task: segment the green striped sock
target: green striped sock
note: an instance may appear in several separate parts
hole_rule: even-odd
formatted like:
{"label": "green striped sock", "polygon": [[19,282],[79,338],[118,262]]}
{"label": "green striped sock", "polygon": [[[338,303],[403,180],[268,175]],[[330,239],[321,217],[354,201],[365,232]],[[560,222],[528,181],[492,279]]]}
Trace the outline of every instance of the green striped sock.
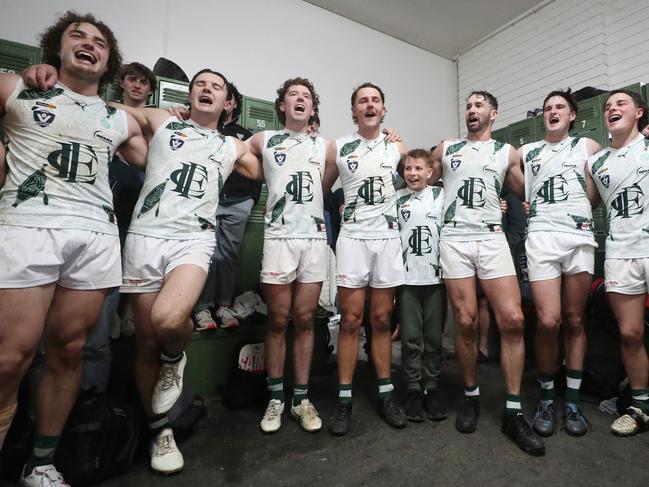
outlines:
{"label": "green striped sock", "polygon": [[547,401],[554,401],[555,398],[554,379],[553,375],[544,374],[543,372],[538,372],[538,380],[541,390],[541,394],[540,399]]}
{"label": "green striped sock", "polygon": [[45,465],[53,464],[56,450],[60,441],[60,436],[36,436],[34,440],[32,453],[25,466],[25,471],[27,474],[31,473],[34,468]]}
{"label": "green striped sock", "polygon": [[339,392],[338,397],[340,402],[347,403],[351,403],[352,401],[352,384],[339,384]]}
{"label": "green striped sock", "polygon": [[518,414],[522,412],[520,395],[507,394],[506,399],[506,408],[507,414]]}
{"label": "green striped sock", "polygon": [[565,396],[565,400],[570,403],[579,404],[580,396],[579,392],[582,380],[583,373],[581,370],[567,369],[566,374],[566,382],[567,386]]}
{"label": "green striped sock", "polygon": [[649,388],[645,388],[641,389],[631,389],[632,399],[632,405],[642,410],[645,414],[649,414]]}
{"label": "green striped sock", "polygon": [[296,384],[294,387],[294,391],[292,401],[292,406],[297,407],[301,402],[301,401],[308,398],[308,384]]}
{"label": "green striped sock", "polygon": [[393,393],[394,389],[393,383],[392,385],[391,380],[388,376],[388,378],[383,378],[377,380],[379,399],[384,400],[391,398]]}
{"label": "green striped sock", "polygon": [[271,378],[269,377],[266,379],[267,383],[267,389],[269,392],[271,400],[275,399],[284,402],[285,398],[284,399],[283,377],[275,378]]}
{"label": "green striped sock", "polygon": [[464,390],[464,394],[465,398],[466,398],[473,401],[479,401],[480,397],[480,390],[478,384],[471,386],[465,386]]}

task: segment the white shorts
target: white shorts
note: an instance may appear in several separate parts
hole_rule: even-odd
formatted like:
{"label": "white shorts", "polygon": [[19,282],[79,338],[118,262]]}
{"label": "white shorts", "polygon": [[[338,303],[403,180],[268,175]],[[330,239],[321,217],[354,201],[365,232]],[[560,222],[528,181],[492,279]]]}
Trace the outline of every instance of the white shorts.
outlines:
{"label": "white shorts", "polygon": [[405,274],[401,249],[401,238],[377,239],[357,239],[341,236],[337,239],[336,252],[336,261],[337,265],[336,282],[338,286],[349,288],[360,288],[368,286],[375,288],[390,288],[405,284]]}
{"label": "white shorts", "polygon": [[75,290],[89,290],[110,288],[121,285],[120,243],[119,236],[77,229],[54,229],[23,227],[6,225],[0,227],[0,288],[28,288],[56,282],[60,286]]}
{"label": "white shorts", "polygon": [[605,284],[607,292],[613,292],[630,295],[634,295],[647,293],[649,289],[649,258],[635,258],[627,259],[605,258],[604,264]]}
{"label": "white shorts", "polygon": [[470,277],[476,275],[480,279],[492,279],[509,276],[517,276],[514,266],[509,246],[505,238],[468,241],[452,241],[444,240],[440,241],[440,258],[444,279],[457,279]]}
{"label": "white shorts", "polygon": [[525,245],[528,268],[529,281],[535,281],[559,278],[562,274],[571,275],[583,272],[594,273],[594,261],[595,247],[592,237],[585,235],[579,235],[563,232],[546,232],[536,231],[528,234]]}
{"label": "white shorts", "polygon": [[288,284],[296,280],[302,283],[312,283],[323,282],[326,278],[328,257],[326,240],[309,238],[295,239],[277,239],[269,238],[264,240],[261,274],[261,282],[269,284]]}
{"label": "white shorts", "polygon": [[128,233],[125,242],[123,260],[123,278],[120,293],[150,293],[160,291],[164,282],[165,276],[178,266],[185,264],[195,265],[203,269],[207,275],[215,246],[215,240],[190,239],[186,240],[166,239],[131,233]]}

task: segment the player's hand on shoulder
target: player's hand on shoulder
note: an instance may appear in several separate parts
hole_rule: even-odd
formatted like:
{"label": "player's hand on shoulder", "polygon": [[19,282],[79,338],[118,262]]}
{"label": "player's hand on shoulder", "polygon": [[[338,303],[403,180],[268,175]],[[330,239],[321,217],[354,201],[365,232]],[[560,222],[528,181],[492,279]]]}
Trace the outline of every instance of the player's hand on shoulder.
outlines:
{"label": "player's hand on shoulder", "polygon": [[179,120],[186,120],[190,118],[191,112],[190,108],[181,105],[178,105],[167,108],[167,112],[172,116],[176,117]]}
{"label": "player's hand on shoulder", "polygon": [[402,139],[396,128],[385,128],[384,127],[383,132],[385,135],[385,140],[388,142],[393,143],[402,142]]}
{"label": "player's hand on shoulder", "polygon": [[24,84],[32,88],[37,88],[44,91],[53,87],[56,83],[58,79],[58,72],[54,66],[47,64],[37,64],[29,67],[24,70],[22,75]]}

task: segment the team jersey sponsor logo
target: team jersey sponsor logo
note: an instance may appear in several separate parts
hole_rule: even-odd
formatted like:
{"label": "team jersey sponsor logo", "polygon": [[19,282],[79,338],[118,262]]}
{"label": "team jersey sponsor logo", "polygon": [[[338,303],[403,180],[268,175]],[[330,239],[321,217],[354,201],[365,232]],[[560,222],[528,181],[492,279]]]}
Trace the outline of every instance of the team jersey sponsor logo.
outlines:
{"label": "team jersey sponsor logo", "polygon": [[209,161],[216,164],[220,167],[224,166],[223,165],[222,162],[218,159],[217,159],[215,155],[211,155],[208,157],[208,161]]}
{"label": "team jersey sponsor logo", "polygon": [[494,169],[489,167],[490,166],[483,166],[483,172],[488,172],[494,174],[498,174],[498,171]]}
{"label": "team jersey sponsor logo", "polygon": [[401,216],[405,222],[409,222],[407,221],[409,220],[411,215],[411,211],[409,209],[402,207],[400,210]]}
{"label": "team jersey sponsor logo", "polygon": [[112,139],[111,139],[103,134],[100,130],[96,130],[93,135],[94,135],[95,138],[112,145],[113,143]]}
{"label": "team jersey sponsor logo", "polygon": [[347,160],[347,165],[350,172],[353,173],[358,169],[358,161],[350,159]]}
{"label": "team jersey sponsor logo", "polygon": [[541,165],[540,163],[534,163],[534,161],[531,165],[531,169],[534,176],[538,175]]}
{"label": "team jersey sponsor logo", "polygon": [[453,171],[456,171],[460,166],[462,161],[458,158],[452,157],[450,162],[450,166]]}

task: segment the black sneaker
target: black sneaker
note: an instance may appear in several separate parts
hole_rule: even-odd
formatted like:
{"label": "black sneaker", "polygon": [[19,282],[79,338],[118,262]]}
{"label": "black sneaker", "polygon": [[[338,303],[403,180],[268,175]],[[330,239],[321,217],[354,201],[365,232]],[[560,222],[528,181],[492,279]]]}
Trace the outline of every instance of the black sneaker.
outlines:
{"label": "black sneaker", "polygon": [[563,428],[569,435],[576,436],[583,436],[590,428],[590,424],[580,407],[574,403],[566,403],[565,405],[563,421]]}
{"label": "black sneaker", "polygon": [[389,399],[380,400],[379,405],[379,413],[381,417],[389,426],[400,429],[406,427],[407,423],[406,417],[403,411],[392,398],[387,398]]}
{"label": "black sneaker", "polygon": [[546,437],[553,435],[555,428],[555,413],[553,401],[549,400],[541,400],[533,417],[532,425],[535,432],[541,436]]}
{"label": "black sneaker", "polygon": [[502,432],[510,438],[524,452],[534,456],[543,456],[545,453],[545,448],[543,440],[538,436],[534,432],[525,419],[521,411],[517,414],[508,414],[505,410],[502,420]]}
{"label": "black sneaker", "polygon": [[430,389],[426,391],[425,402],[425,407],[427,414],[428,419],[435,421],[440,421],[444,420],[448,417],[445,404],[441,396],[437,390]]}
{"label": "black sneaker", "polygon": [[480,413],[480,407],[479,400],[465,397],[464,403],[456,418],[455,426],[456,430],[462,433],[473,433],[477,428],[477,424]]}
{"label": "black sneaker", "polygon": [[348,431],[349,425],[349,421],[352,411],[352,403],[339,401],[330,419],[328,426],[330,433],[335,436],[344,436]]}
{"label": "black sneaker", "polygon": [[416,390],[408,391],[405,402],[404,407],[405,416],[408,421],[415,422],[423,422],[425,419],[424,415],[423,402],[423,398],[421,393]]}

